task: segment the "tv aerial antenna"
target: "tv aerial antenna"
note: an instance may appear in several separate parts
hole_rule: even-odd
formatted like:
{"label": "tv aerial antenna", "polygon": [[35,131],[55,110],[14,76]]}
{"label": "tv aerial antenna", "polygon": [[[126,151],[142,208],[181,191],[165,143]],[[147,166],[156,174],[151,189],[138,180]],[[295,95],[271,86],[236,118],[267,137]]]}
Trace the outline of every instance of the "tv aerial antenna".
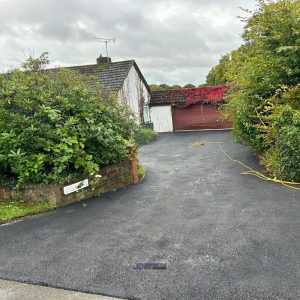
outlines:
{"label": "tv aerial antenna", "polygon": [[116,39],[114,38],[101,38],[95,37],[97,38],[93,38],[103,43],[105,43],[106,51],[106,55],[108,58],[108,43],[110,42],[114,42],[115,44]]}

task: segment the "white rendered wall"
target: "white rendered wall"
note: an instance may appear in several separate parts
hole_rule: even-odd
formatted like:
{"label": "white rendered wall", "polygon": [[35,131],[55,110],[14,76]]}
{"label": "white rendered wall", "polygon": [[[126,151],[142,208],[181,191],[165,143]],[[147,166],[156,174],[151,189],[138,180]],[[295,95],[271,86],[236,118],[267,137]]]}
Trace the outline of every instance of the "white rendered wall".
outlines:
{"label": "white rendered wall", "polygon": [[[140,114],[144,114],[144,106],[148,104],[150,99],[150,95],[144,83],[141,79],[139,75],[134,66],[132,66],[124,82],[122,87],[118,93],[118,98],[121,103],[129,105],[136,115],[140,124],[143,121]],[[151,121],[147,115],[143,117],[145,122]]]}
{"label": "white rendered wall", "polygon": [[154,106],[150,108],[150,114],[152,123],[153,121],[154,127],[154,131],[159,132],[173,132],[172,110],[172,109],[173,108],[169,105],[170,106]]}

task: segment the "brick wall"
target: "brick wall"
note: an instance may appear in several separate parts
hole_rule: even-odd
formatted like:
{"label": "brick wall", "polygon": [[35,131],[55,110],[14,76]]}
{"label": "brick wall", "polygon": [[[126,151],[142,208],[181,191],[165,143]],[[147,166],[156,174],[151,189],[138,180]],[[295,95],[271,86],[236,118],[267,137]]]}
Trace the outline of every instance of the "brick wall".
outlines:
{"label": "brick wall", "polygon": [[[18,191],[11,190],[0,186],[0,198],[9,200],[12,199],[21,199],[25,201],[43,201],[51,203],[54,206],[58,207],[90,198],[94,196],[98,196],[104,193],[114,191],[125,187],[129,185],[138,183],[137,159],[127,160],[120,163],[111,165],[100,169],[99,173],[102,177],[95,177],[97,176],[79,178],[71,182],[63,184],[28,184]],[[65,195],[62,189],[66,186],[80,181],[88,178],[89,182],[89,186],[78,191]]]}

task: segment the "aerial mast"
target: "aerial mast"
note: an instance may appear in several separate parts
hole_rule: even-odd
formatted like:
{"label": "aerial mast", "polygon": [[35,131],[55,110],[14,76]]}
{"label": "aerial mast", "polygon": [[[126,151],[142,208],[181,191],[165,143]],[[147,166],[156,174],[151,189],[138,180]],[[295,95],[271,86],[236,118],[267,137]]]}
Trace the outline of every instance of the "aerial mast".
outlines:
{"label": "aerial mast", "polygon": [[114,42],[115,44],[116,39],[114,38],[101,38],[95,37],[97,38],[93,38],[101,42],[105,43],[106,51],[106,56],[109,57],[108,54],[108,43],[110,42]]}

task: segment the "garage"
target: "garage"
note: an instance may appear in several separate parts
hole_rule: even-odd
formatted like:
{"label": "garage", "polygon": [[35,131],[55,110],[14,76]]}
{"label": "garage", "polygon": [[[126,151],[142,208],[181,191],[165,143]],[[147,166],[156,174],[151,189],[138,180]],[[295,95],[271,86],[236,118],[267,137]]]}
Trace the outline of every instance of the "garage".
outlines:
{"label": "garage", "polygon": [[173,125],[174,131],[195,130],[220,129],[232,128],[232,123],[228,120],[223,120],[222,115],[222,111],[219,110],[219,106],[215,105],[207,104],[201,105],[194,105],[187,107],[173,107]]}
{"label": "garage", "polygon": [[150,109],[151,120],[154,126],[154,130],[158,132],[183,131],[194,130],[212,130],[232,128],[232,121],[224,119],[221,107],[224,102],[226,89],[228,87],[224,86],[219,86],[207,87],[209,86],[195,88],[152,91],[149,105]]}

